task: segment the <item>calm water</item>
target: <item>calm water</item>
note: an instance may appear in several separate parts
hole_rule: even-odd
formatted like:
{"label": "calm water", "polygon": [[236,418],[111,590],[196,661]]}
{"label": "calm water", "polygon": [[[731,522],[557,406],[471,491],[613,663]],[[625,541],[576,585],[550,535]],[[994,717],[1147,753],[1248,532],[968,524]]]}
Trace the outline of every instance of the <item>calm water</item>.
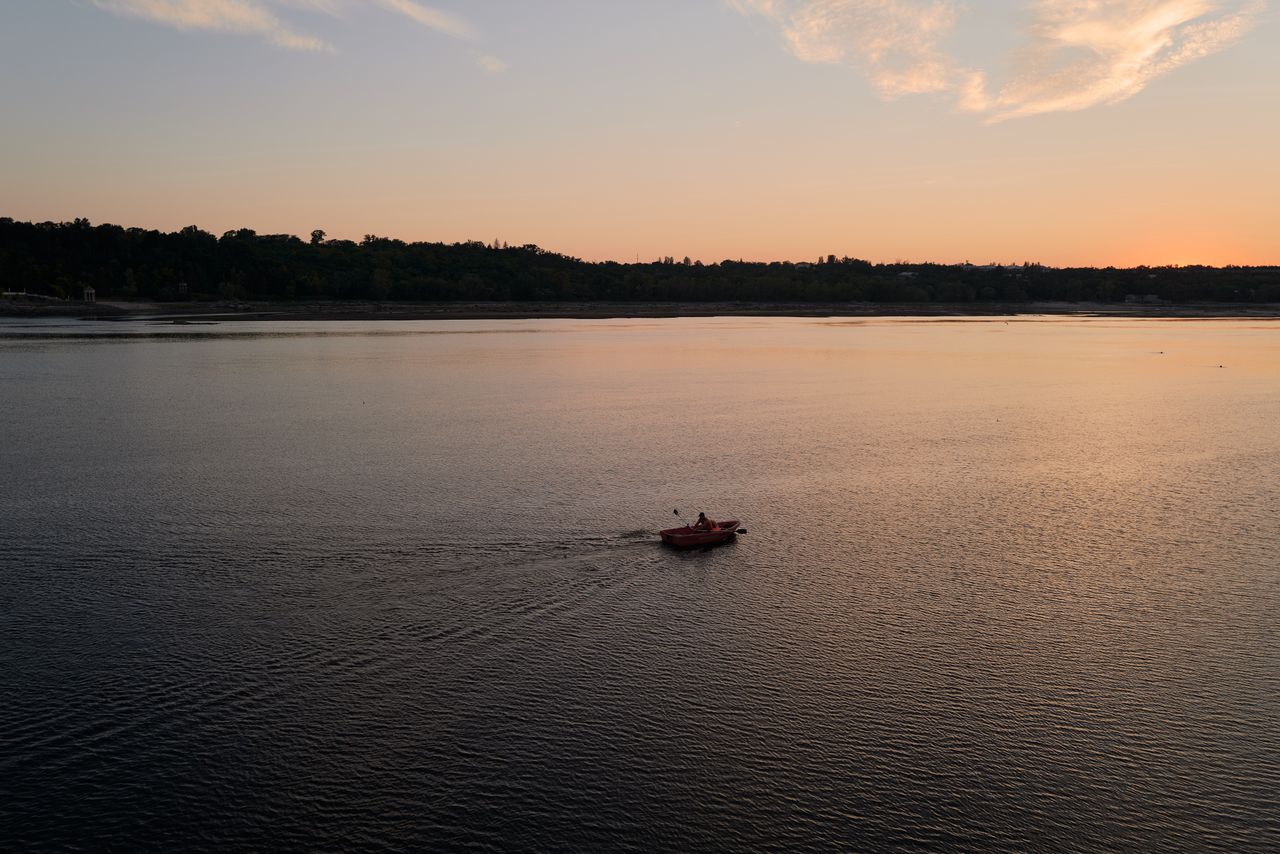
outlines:
{"label": "calm water", "polygon": [[[1025,319],[1010,321],[709,320],[230,324],[196,327],[52,323],[0,327],[0,850],[777,850],[1275,850],[1280,847],[1280,323]],[[740,518],[751,533],[720,549],[678,554],[655,544],[674,507]]]}

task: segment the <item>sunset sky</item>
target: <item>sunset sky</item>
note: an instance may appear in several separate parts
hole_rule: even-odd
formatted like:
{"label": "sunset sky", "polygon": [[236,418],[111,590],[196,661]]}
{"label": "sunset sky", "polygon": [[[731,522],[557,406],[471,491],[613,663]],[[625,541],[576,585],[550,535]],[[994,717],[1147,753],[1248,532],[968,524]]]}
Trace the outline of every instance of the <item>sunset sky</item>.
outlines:
{"label": "sunset sky", "polygon": [[1222,0],[440,0],[6,0],[0,7],[0,215],[22,219],[89,220],[165,229],[195,224],[216,233],[233,228],[357,238],[369,232],[409,240],[532,243],[588,259],[649,260],[659,256],[802,260],[832,253],[876,260],[1041,262],[1054,265],[1280,264],[1280,2]]}

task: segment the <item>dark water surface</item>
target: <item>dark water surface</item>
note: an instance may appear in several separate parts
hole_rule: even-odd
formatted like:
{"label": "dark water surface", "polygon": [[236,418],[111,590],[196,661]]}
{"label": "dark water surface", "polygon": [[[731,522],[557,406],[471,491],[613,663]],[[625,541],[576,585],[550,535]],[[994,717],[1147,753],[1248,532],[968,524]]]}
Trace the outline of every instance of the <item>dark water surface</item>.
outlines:
{"label": "dark water surface", "polygon": [[[205,327],[48,323],[0,325],[0,850],[724,850],[1280,850],[1280,323],[1026,319],[1010,321],[709,320],[227,324]],[[678,554],[655,544],[674,507],[741,518],[751,533],[720,549]]]}

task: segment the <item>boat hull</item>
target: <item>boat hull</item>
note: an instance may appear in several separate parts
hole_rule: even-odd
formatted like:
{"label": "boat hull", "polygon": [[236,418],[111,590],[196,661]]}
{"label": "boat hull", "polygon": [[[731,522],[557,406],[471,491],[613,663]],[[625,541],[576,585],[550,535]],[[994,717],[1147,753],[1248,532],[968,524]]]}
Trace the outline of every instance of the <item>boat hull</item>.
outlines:
{"label": "boat hull", "polygon": [[718,523],[717,528],[710,530],[700,530],[689,527],[674,528],[661,531],[660,536],[664,544],[678,548],[691,548],[714,545],[723,543],[735,537],[739,523],[737,519]]}

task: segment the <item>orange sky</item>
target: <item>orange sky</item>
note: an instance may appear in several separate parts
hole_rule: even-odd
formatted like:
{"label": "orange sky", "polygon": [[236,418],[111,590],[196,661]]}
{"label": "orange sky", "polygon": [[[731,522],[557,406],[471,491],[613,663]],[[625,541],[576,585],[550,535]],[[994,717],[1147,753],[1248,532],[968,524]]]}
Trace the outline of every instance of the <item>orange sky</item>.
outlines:
{"label": "orange sky", "polygon": [[661,256],[803,260],[832,253],[882,260],[1038,262],[1055,265],[1280,264],[1279,56],[1271,49],[1280,33],[1274,9],[1252,0],[1117,0],[1093,11],[1061,0],[995,2],[976,11],[954,3],[721,0],[650,5],[417,3],[406,0],[189,0],[98,0],[74,5],[21,0],[0,10],[0,51],[14,68],[44,71],[6,75],[0,87],[9,129],[0,141],[0,214],[25,219],[89,219],[168,229],[190,225],[350,237],[373,233],[413,240],[530,242],[589,259],[647,260]]}

